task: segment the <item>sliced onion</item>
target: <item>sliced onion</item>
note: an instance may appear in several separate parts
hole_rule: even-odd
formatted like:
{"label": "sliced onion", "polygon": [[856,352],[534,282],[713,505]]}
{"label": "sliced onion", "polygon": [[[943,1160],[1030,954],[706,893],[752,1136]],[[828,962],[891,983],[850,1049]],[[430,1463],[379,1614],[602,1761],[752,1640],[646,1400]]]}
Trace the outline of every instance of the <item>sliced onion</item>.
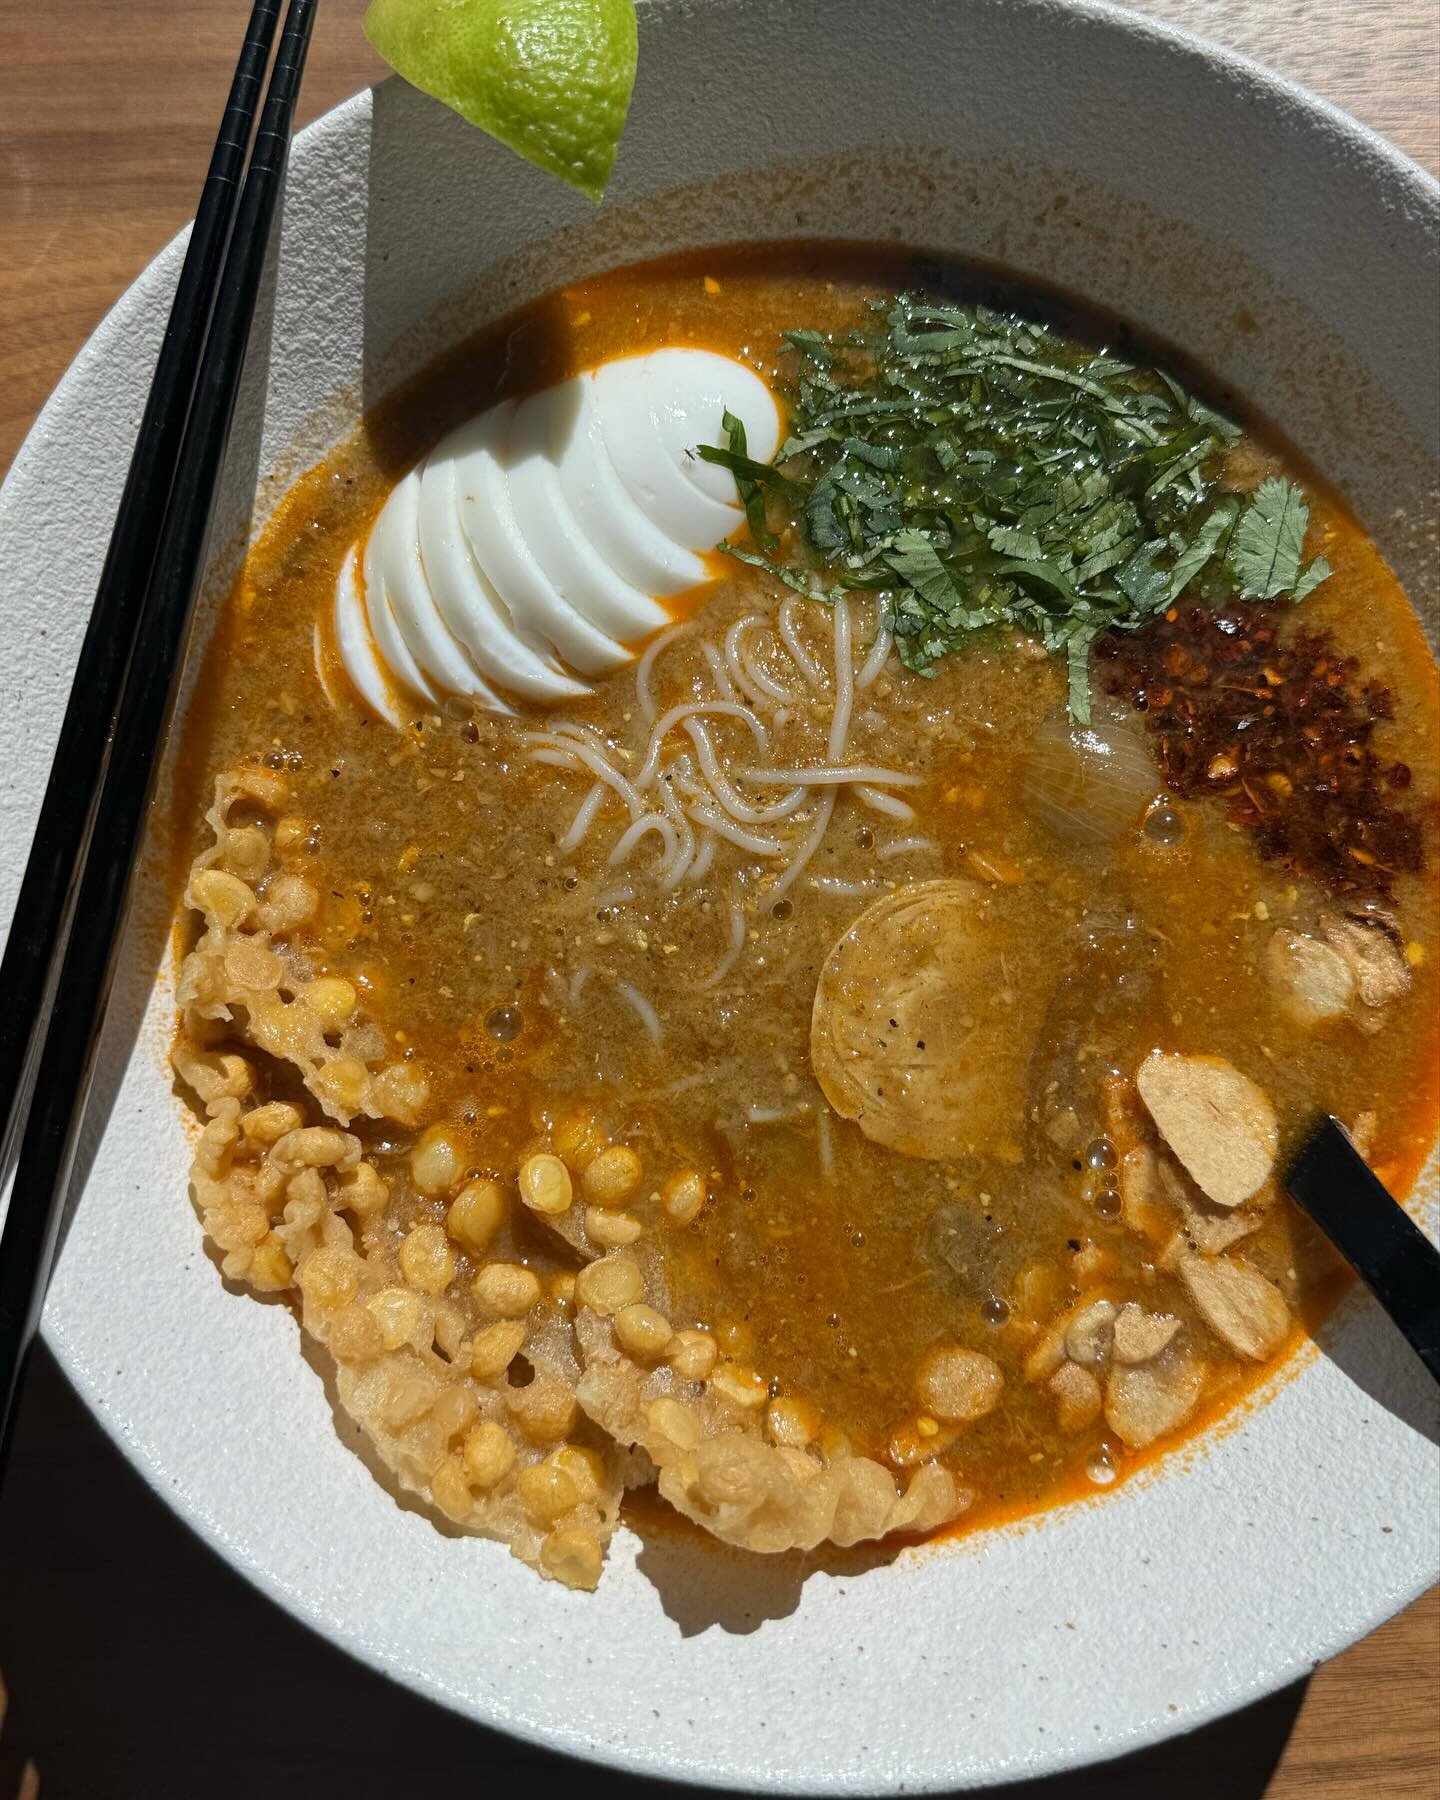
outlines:
{"label": "sliced onion", "polygon": [[1035,735],[1023,778],[1023,793],[1029,809],[1056,833],[1076,843],[1111,842],[1136,826],[1161,787],[1148,748],[1136,727],[1117,713],[1105,715],[1097,710],[1089,726],[1075,726],[1063,712],[1047,718]]}

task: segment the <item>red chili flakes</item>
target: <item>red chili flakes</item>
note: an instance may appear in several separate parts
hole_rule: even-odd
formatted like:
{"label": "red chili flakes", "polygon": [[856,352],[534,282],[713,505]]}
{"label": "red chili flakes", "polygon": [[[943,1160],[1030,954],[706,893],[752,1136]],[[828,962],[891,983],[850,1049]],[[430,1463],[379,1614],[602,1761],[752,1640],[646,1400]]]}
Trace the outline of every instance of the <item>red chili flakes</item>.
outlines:
{"label": "red chili flakes", "polygon": [[1395,874],[1423,868],[1423,844],[1420,820],[1395,802],[1411,783],[1409,767],[1377,756],[1371,744],[1375,723],[1393,716],[1388,690],[1360,680],[1357,659],[1340,655],[1327,631],[1302,628],[1280,633],[1281,614],[1233,600],[1217,610],[1194,604],[1173,608],[1142,632],[1109,634],[1097,644],[1097,673],[1108,691],[1127,700],[1145,717],[1163,779],[1179,796],[1223,796],[1230,821],[1253,831],[1261,854],[1342,894],[1388,897]]}

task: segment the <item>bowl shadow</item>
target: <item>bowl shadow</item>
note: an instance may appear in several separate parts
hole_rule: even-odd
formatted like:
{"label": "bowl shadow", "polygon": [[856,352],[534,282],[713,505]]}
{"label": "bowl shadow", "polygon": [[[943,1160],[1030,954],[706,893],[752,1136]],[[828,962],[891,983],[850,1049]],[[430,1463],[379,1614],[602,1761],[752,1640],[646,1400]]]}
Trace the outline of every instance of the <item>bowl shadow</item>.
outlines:
{"label": "bowl shadow", "polygon": [[635,1566],[654,1588],[664,1612],[686,1639],[714,1629],[735,1636],[747,1636],[770,1622],[790,1616],[799,1606],[805,1581],[815,1572],[854,1579],[893,1562],[899,1551],[894,1545],[862,1545],[843,1550],[830,1545],[811,1553],[794,1552],[764,1557],[738,1550],[712,1539],[655,1501],[627,1520],[641,1540]]}
{"label": "bowl shadow", "polygon": [[1358,1280],[1314,1333],[1321,1355],[1371,1400],[1432,1445],[1440,1447],[1440,1390],[1398,1327]]}

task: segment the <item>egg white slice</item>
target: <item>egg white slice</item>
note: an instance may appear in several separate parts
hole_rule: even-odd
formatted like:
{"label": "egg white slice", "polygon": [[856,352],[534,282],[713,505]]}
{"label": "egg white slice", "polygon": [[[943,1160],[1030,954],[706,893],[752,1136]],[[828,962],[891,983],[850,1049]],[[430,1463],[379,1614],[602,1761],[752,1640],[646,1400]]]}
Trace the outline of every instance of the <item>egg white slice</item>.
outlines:
{"label": "egg white slice", "polygon": [[757,462],[769,462],[779,445],[780,416],[771,390],[757,373],[727,356],[690,348],[665,348],[643,357],[643,382],[659,438],[669,458],[690,483],[711,500],[726,506],[735,529],[737,492],[732,472],[694,454],[699,445],[729,446],[722,419],[727,410],[741,421],[746,433],[746,453]]}
{"label": "egg white slice", "polygon": [[381,564],[381,526],[385,516],[383,512],[368,538],[363,559],[363,601],[367,621],[379,656],[395,683],[431,703],[437,699],[436,693],[413,656],[401,631],[386,589]]}
{"label": "egg white slice", "polygon": [[594,372],[565,385],[565,399],[552,401],[550,408],[550,454],[556,465],[560,488],[580,529],[599,555],[620,577],[647,594],[662,596],[682,593],[706,580],[706,567],[698,555],[662,530],[645,512],[620,479],[607,449]]}
{"label": "egg white slice", "polygon": [[453,458],[460,519],[476,559],[510,614],[516,632],[534,646],[551,644],[571,667],[584,674],[598,674],[627,662],[630,652],[568,603],[549,580],[519,529],[511,504],[507,474],[509,431],[515,408],[508,400],[460,429],[434,455]]}
{"label": "egg white slice", "polygon": [[566,498],[550,448],[556,432],[554,414],[574,411],[573,384],[567,383],[532,396],[518,406],[511,423],[507,473],[510,500],[517,528],[557,593],[599,629],[626,643],[649,635],[669,622],[669,615],[657,600],[630,583],[607,561],[581,527]]}
{"label": "egg white slice", "polygon": [[564,673],[549,648],[539,651],[517,633],[511,616],[475,559],[459,517],[455,461],[448,457],[430,458],[423,471],[418,506],[419,547],[422,564],[442,620],[466,649],[483,674],[506,689],[537,701],[583,696],[587,686]]}
{"label": "egg white slice", "polygon": [[358,547],[353,544],[347,552],[336,584],[333,614],[334,639],[341,663],[360,697],[371,709],[397,727],[402,727],[404,722],[392,695],[389,682],[370,627],[365,604],[358,585]]}
{"label": "egg white slice", "polygon": [[601,366],[595,373],[595,388],[606,448],[622,482],[645,513],[676,543],[691,548],[714,545],[734,530],[742,515],[738,505],[724,503],[699,490],[676,463],[655,419],[643,358],[627,358]]}
{"label": "egg white slice", "polygon": [[734,477],[696,454],[701,444],[723,442],[726,410],[744,420],[750,453],[768,460],[779,440],[779,410],[761,378],[743,364],[707,351],[678,347],[620,359],[526,399],[501,402],[453,432],[394,487],[360,552],[348,555],[333,597],[335,642],[358,697],[392,723],[403,724],[408,693],[433,706],[444,693],[465,697],[496,711],[511,712],[497,689],[543,704],[578,698],[590,692],[585,680],[624,665],[671,616],[661,601],[705,583],[710,569],[698,554],[729,535],[743,519]]}
{"label": "egg white slice", "polygon": [[396,621],[416,664],[441,691],[475,698],[502,711],[509,711],[485,681],[440,615],[419,552],[418,524],[421,472],[411,469],[393,491],[371,535],[377,549],[380,575]]}

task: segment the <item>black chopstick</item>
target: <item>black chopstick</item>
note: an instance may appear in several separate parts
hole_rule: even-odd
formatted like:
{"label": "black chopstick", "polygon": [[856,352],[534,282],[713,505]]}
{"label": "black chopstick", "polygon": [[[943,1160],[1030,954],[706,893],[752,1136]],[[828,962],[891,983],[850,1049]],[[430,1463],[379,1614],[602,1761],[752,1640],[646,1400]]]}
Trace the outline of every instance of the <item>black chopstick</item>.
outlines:
{"label": "black chopstick", "polygon": [[240,183],[282,0],[255,0],[188,244],[94,603],[77,664],[0,971],[0,1188],[9,1171],[24,1115],[28,1074],[58,950],[61,946],[146,582],[152,569],[212,311],[218,278],[238,205]]}
{"label": "black chopstick", "polygon": [[216,298],[152,570],[146,588],[74,905],[75,928],[64,949],[0,1249],[0,1471],[4,1464],[24,1358],[38,1321],[114,972],[121,925],[185,653],[228,436],[283,175],[294,112],[317,0],[290,0]]}
{"label": "black chopstick", "polygon": [[1312,1217],[1358,1273],[1410,1343],[1432,1376],[1440,1383],[1440,1254],[1375,1176],[1336,1119],[1326,1115],[1311,1133],[1288,1171],[1285,1184],[1293,1199]]}

